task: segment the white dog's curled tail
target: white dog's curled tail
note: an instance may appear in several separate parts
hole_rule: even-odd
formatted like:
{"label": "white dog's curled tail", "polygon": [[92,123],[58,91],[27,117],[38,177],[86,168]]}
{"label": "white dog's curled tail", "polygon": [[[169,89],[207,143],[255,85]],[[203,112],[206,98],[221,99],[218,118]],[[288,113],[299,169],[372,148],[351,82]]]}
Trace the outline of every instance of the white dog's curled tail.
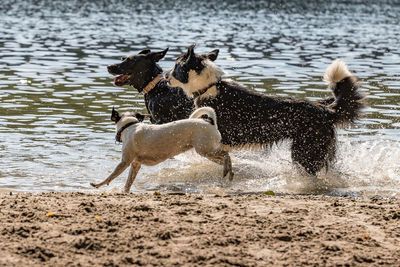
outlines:
{"label": "white dog's curled tail", "polygon": [[201,107],[193,112],[190,116],[189,119],[202,119],[208,122],[213,125],[217,128],[217,121],[216,114],[213,108],[209,107]]}

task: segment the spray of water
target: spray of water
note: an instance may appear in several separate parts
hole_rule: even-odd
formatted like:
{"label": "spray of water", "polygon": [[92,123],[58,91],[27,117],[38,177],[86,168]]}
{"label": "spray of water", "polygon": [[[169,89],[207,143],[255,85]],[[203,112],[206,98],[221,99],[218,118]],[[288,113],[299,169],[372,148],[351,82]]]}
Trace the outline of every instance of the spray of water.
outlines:
{"label": "spray of water", "polygon": [[151,190],[174,190],[187,192],[210,193],[221,192],[230,193],[253,192],[263,192],[271,190],[277,193],[304,194],[325,194],[348,195],[377,194],[389,196],[400,196],[400,142],[387,140],[355,141],[346,136],[339,136],[337,159],[329,170],[322,170],[317,177],[312,177],[306,174],[297,166],[291,163],[289,144],[285,143],[275,146],[271,150],[235,151],[231,153],[235,175],[233,181],[229,182],[226,178],[222,178],[222,167],[203,158],[191,151],[180,155],[155,167],[144,167],[135,183],[134,190],[138,191]]}

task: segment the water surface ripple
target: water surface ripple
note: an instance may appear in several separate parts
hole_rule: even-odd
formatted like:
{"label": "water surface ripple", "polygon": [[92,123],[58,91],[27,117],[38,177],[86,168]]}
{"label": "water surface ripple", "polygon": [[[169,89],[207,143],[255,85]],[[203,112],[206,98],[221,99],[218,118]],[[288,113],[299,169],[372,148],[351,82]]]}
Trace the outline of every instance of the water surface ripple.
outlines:
{"label": "water surface ripple", "polygon": [[[400,196],[400,53],[398,47],[400,36],[400,7],[396,1],[352,1],[323,3],[318,1],[291,1],[283,4],[279,1],[194,1],[84,1],[12,1],[4,0],[0,9],[0,189],[24,191],[90,191],[89,182],[103,180],[119,161],[121,146],[114,143],[114,130],[108,116],[113,105],[123,110],[145,111],[143,97],[132,88],[119,88],[112,85],[112,78],[106,71],[107,65],[118,61],[120,57],[147,48],[159,50],[169,47],[169,53],[159,64],[166,69],[172,66],[174,58],[183,52],[188,45],[196,43],[198,52],[207,52],[216,48],[221,49],[217,63],[227,72],[226,76],[234,79],[250,88],[267,94],[291,96],[317,100],[330,95],[321,79],[325,69],[332,60],[339,57],[345,60],[353,72],[359,77],[369,105],[362,119],[349,129],[339,131],[338,156],[333,168],[318,177],[324,181],[323,194],[379,194],[387,196]],[[192,192],[249,192],[271,190],[283,193],[318,193],[322,191],[291,164],[288,143],[283,143],[267,151],[239,151],[232,153],[236,176],[233,184],[220,179],[221,168],[189,152],[154,167],[143,167],[135,183],[132,191],[176,190]],[[106,190],[116,190],[124,184],[126,172]]]}

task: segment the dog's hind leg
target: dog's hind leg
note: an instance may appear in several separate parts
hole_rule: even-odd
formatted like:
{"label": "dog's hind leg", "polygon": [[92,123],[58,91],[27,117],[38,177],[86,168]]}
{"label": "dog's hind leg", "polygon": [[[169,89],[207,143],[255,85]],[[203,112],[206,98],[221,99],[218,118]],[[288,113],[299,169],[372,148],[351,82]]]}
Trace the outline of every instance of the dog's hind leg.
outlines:
{"label": "dog's hind leg", "polygon": [[121,161],[110,175],[102,182],[97,184],[93,183],[90,183],[92,186],[98,188],[105,184],[107,184],[107,185],[114,179],[118,176],[129,166],[129,162],[123,161]]}
{"label": "dog's hind leg", "polygon": [[138,172],[141,167],[141,164],[134,162],[133,163],[132,161],[131,166],[129,173],[128,178],[124,187],[124,191],[125,193],[129,193],[131,186],[135,179]]}
{"label": "dog's hind leg", "polygon": [[314,177],[323,167],[328,167],[328,163],[334,159],[335,153],[335,146],[336,146],[334,130],[333,129],[330,131],[320,132],[324,134],[316,134],[314,133],[309,135],[303,134],[294,140],[292,144],[292,160],[298,163],[303,166],[306,172]]}
{"label": "dog's hind leg", "polygon": [[232,181],[234,173],[233,174],[232,168],[232,164],[230,156],[228,152],[221,150],[213,152],[203,152],[197,151],[199,154],[216,163],[223,166],[224,168],[223,173],[223,177],[226,177],[227,174],[229,174],[229,180]]}
{"label": "dog's hind leg", "polygon": [[229,180],[231,181],[233,180],[233,176],[234,174],[232,170],[232,165],[231,158],[228,152],[224,151],[223,150],[224,154],[224,166],[223,177],[226,177],[227,174],[229,174]]}

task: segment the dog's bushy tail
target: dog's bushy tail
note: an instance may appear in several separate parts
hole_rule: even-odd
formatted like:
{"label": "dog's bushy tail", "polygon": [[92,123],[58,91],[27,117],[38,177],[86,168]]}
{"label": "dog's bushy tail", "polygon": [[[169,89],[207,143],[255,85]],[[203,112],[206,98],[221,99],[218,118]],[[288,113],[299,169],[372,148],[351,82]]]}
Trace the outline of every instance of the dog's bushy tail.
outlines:
{"label": "dog's bushy tail", "polygon": [[213,125],[217,128],[217,121],[216,114],[213,108],[209,107],[201,107],[193,112],[190,116],[189,119],[196,119],[200,118],[208,122]]}
{"label": "dog's bushy tail", "polygon": [[335,59],[327,69],[324,75],[324,79],[329,85],[329,87],[333,92],[335,99],[333,103],[327,106],[334,111],[333,116],[335,124],[346,124],[354,122],[360,115],[363,106],[362,100],[364,97],[359,90],[359,85],[355,76],[349,71],[345,62],[340,59]]}

